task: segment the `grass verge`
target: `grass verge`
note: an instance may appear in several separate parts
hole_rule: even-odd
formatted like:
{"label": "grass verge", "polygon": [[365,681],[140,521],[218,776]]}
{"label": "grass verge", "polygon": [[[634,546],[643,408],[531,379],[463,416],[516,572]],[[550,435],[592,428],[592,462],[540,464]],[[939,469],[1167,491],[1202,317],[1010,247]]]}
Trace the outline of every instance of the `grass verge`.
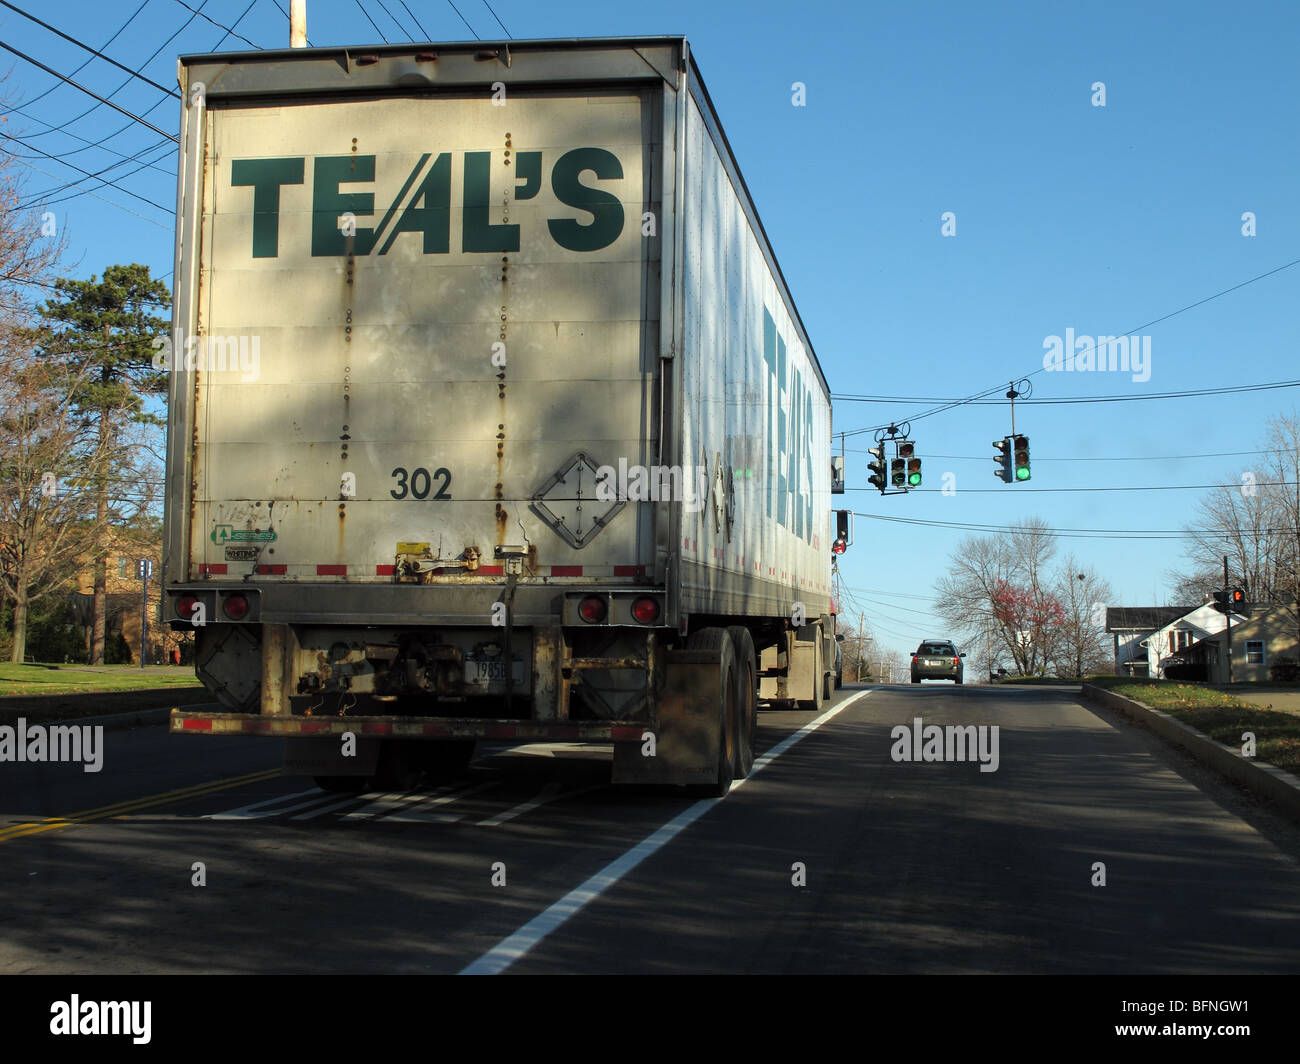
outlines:
{"label": "grass verge", "polygon": [[1263,708],[1207,686],[1160,680],[1138,679],[1115,676],[1088,677],[1088,682],[1162,711],[1221,743],[1240,750],[1243,744],[1243,732],[1252,732],[1256,741],[1255,760],[1266,762],[1300,777],[1300,714]]}

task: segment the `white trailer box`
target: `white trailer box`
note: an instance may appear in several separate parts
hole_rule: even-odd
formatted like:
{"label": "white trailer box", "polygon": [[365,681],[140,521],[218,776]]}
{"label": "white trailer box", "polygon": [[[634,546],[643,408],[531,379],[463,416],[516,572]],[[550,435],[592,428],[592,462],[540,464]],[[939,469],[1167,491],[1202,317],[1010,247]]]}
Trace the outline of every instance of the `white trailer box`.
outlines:
{"label": "white trailer box", "polygon": [[[196,631],[198,673],[229,713],[175,712],[174,732],[291,736],[290,763],[332,784],[455,766],[483,736],[615,741],[615,778],[715,784],[748,769],[757,696],[820,704],[833,660],[830,560],[830,409],[828,388],[684,38],[394,46],[190,56],[179,61],[183,103],[173,330],[154,362],[171,370],[165,574],[169,622]],[[344,730],[367,738],[368,756],[344,764],[335,751]],[[655,757],[641,756],[647,733],[659,739]]]}

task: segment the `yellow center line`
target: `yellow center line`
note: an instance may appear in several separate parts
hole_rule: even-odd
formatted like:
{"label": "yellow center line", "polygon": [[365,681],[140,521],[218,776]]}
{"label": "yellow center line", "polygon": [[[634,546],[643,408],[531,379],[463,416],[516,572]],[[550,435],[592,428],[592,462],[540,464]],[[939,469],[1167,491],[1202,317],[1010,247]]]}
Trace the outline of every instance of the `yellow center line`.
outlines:
{"label": "yellow center line", "polygon": [[205,795],[219,791],[279,777],[282,769],[276,768],[227,779],[219,780],[104,806],[59,817],[53,817],[0,829],[0,842],[88,822],[167,803]]}

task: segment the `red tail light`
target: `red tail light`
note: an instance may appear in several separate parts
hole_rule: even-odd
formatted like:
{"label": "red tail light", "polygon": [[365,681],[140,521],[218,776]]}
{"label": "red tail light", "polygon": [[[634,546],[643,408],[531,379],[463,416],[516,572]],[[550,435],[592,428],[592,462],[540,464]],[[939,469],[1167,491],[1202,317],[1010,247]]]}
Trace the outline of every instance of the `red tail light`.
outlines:
{"label": "red tail light", "polygon": [[604,599],[597,596],[588,596],[582,600],[579,606],[579,614],[583,620],[589,623],[600,623],[606,619],[607,609]]}
{"label": "red tail light", "polygon": [[641,597],[634,601],[631,611],[635,619],[642,624],[651,624],[659,618],[659,604],[653,597]]}
{"label": "red tail light", "polygon": [[232,594],[223,599],[223,610],[230,619],[238,621],[248,614],[248,600],[243,594]]}
{"label": "red tail light", "polygon": [[958,658],[953,658],[953,663],[955,666],[960,664],[960,659]]}
{"label": "red tail light", "polygon": [[179,599],[176,604],[176,613],[179,618],[186,620],[190,620],[198,604],[198,600],[193,596],[187,595]]}

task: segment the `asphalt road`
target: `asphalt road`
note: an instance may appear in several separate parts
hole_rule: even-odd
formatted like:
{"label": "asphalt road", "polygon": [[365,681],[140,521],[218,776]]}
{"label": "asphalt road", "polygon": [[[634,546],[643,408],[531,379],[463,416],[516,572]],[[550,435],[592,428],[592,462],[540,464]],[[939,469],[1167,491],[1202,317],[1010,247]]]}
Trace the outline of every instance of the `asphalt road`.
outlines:
{"label": "asphalt road", "polygon": [[[923,685],[840,691],[819,725],[791,744],[812,713],[761,711],[762,770],[720,800],[609,787],[607,747],[484,747],[464,778],[449,788],[347,798],[280,775],[276,741],[170,736],[161,729],[107,732],[102,772],[67,764],[0,764],[0,973],[338,973],[577,972],[1279,973],[1300,971],[1300,831],[1117,717],[1080,703],[1071,689]],[[891,728],[922,724],[998,726],[998,770],[982,772],[978,762],[896,761]]]}

